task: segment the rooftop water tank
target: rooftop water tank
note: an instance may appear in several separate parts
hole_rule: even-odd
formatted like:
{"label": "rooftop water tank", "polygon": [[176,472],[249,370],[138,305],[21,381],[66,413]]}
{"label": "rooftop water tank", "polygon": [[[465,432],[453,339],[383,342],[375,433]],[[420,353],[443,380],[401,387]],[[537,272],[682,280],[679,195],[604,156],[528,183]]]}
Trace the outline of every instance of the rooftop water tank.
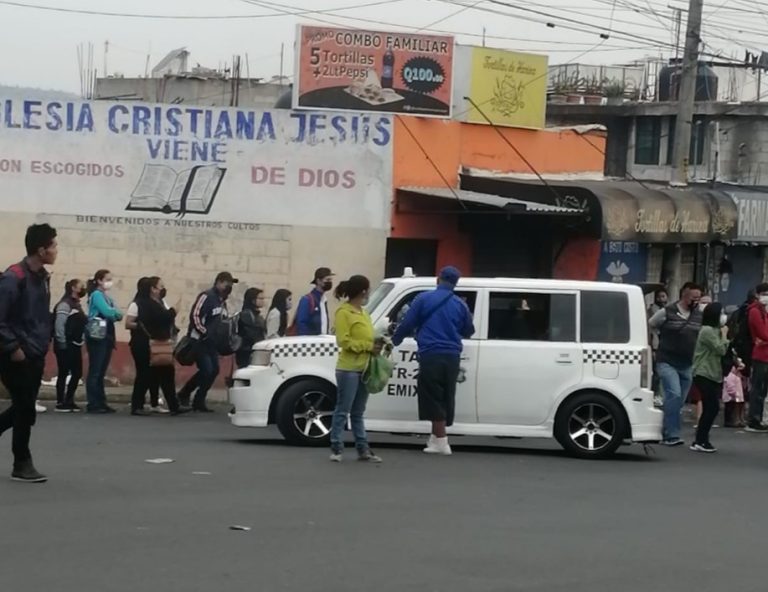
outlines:
{"label": "rooftop water tank", "polygon": [[[697,80],[696,85],[695,100],[700,102],[711,101],[716,101],[718,94],[718,78],[713,69],[705,63],[699,62],[697,70]],[[678,100],[679,94],[679,85],[681,73],[681,65],[678,63],[671,63],[660,71],[658,77],[659,90],[658,95],[659,101],[674,101]]]}

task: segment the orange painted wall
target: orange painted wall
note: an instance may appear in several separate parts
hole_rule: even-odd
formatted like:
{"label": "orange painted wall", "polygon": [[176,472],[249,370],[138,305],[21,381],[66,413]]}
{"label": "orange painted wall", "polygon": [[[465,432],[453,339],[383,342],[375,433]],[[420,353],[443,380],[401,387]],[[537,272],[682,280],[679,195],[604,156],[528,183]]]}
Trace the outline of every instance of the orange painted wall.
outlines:
{"label": "orange painted wall", "polygon": [[[493,127],[447,120],[398,117],[395,121],[393,178],[394,188],[412,186],[445,188],[446,182],[458,189],[461,166],[505,173],[532,173],[531,169],[504,141]],[[590,132],[586,137],[597,149],[591,146],[573,130],[550,131],[504,128],[500,131],[531,163],[541,174],[555,174],[593,172],[602,174],[604,162],[605,137],[603,132]],[[472,249],[470,237],[458,231],[458,217],[449,215],[431,216],[399,213],[395,206],[392,218],[392,238],[438,239],[438,267],[449,263],[459,266],[464,273],[471,274]],[[584,274],[584,258],[577,258],[580,272],[570,267],[577,265],[577,261],[558,261],[558,275]],[[592,248],[580,244],[582,256],[592,253]]]}

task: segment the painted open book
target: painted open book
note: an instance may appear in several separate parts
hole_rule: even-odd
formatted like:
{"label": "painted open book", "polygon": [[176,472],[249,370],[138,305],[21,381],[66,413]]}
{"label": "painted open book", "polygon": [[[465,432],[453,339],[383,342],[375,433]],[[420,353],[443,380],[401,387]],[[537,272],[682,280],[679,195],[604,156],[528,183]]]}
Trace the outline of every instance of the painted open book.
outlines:
{"label": "painted open book", "polygon": [[199,165],[183,171],[177,171],[167,165],[145,164],[142,175],[132,194],[126,210],[161,212],[168,214],[176,213],[182,216],[187,213],[208,214],[212,206],[227,169],[212,165]]}

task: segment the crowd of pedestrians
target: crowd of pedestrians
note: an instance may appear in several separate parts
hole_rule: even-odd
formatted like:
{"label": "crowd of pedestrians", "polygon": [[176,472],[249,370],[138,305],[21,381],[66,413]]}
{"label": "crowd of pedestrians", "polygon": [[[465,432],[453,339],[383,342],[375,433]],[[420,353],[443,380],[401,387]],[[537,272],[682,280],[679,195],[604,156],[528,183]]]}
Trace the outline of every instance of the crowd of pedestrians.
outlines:
{"label": "crowd of pedestrians", "polygon": [[[34,466],[29,445],[46,355],[52,342],[58,368],[55,410],[64,414],[83,411],[74,401],[83,373],[84,347],[89,358],[85,386],[87,405],[84,412],[95,414],[115,414],[106,397],[105,379],[116,344],[117,324],[123,321],[130,334],[129,346],[135,366],[135,379],[131,396],[131,415],[138,416],[160,413],[176,416],[193,411],[208,413],[207,396],[220,371],[220,356],[231,354],[238,367],[248,366],[255,342],[287,335],[308,336],[335,333],[339,349],[337,372],[338,394],[331,429],[331,461],[340,462],[343,457],[343,434],[346,418],[350,417],[359,461],[382,462],[369,446],[363,417],[369,395],[365,373],[372,356],[380,355],[385,338],[376,334],[365,307],[371,287],[368,278],[358,275],[339,283],[333,294],[341,302],[333,323],[329,316],[328,297],[334,289],[334,274],[328,267],[317,268],[311,281],[312,289],[300,298],[292,324],[288,322],[294,299],[288,289],[277,290],[267,311],[264,291],[257,288],[246,289],[241,310],[233,315],[227,305],[237,279],[228,272],[218,273],[211,288],[197,295],[190,311],[185,337],[189,362],[195,364],[197,371],[177,392],[175,368],[178,311],[180,303],[169,307],[164,282],[159,276],[139,278],[133,299],[124,313],[112,297],[113,277],[109,269],[98,269],[88,281],[73,278],[66,281],[63,294],[51,311],[51,285],[47,266],[55,264],[58,251],[56,230],[46,223],[29,226],[26,235],[26,257],[0,275],[0,378],[11,396],[11,404],[0,416],[0,434],[13,428],[13,480],[38,483],[47,480]],[[462,340],[475,332],[467,304],[453,293],[461,273],[450,266],[441,272],[436,290],[417,296],[392,341],[398,345],[406,336],[415,336],[419,347],[421,370],[419,374],[419,418],[432,423],[432,433],[424,453],[451,455],[445,428],[452,425]],[[150,396],[150,411],[146,411],[147,392]]]}
{"label": "crowd of pedestrians", "polygon": [[768,433],[765,415],[765,399],[768,392],[768,284],[762,283],[749,293],[745,302],[729,317],[720,303],[713,302],[699,285],[689,282],[684,285],[676,302],[669,304],[666,290],[660,289],[655,292],[653,305],[649,308],[650,339],[655,359],[653,387],[663,401],[663,444],[667,446],[685,445],[681,435],[681,415],[686,401],[696,406],[696,433],[690,449],[698,452],[711,453],[718,451],[710,441],[710,433],[722,404],[725,414],[724,426],[732,428],[743,428],[749,433]]}

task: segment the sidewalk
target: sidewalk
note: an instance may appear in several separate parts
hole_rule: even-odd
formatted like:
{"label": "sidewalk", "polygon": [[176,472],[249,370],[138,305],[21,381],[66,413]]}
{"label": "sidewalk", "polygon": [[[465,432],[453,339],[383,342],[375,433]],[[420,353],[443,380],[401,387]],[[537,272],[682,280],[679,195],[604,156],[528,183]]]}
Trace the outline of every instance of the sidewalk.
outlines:
{"label": "sidewalk", "polygon": [[[129,404],[131,398],[132,386],[111,387],[106,387],[106,392],[108,401],[116,404]],[[227,391],[224,389],[210,389],[207,399],[211,404],[221,404],[227,402]],[[54,386],[50,385],[44,383],[41,387],[38,399],[42,402],[55,402],[56,395]],[[85,390],[84,386],[79,386],[76,396],[76,402],[85,404]],[[0,400],[7,400],[8,397],[4,387],[0,386]]]}

